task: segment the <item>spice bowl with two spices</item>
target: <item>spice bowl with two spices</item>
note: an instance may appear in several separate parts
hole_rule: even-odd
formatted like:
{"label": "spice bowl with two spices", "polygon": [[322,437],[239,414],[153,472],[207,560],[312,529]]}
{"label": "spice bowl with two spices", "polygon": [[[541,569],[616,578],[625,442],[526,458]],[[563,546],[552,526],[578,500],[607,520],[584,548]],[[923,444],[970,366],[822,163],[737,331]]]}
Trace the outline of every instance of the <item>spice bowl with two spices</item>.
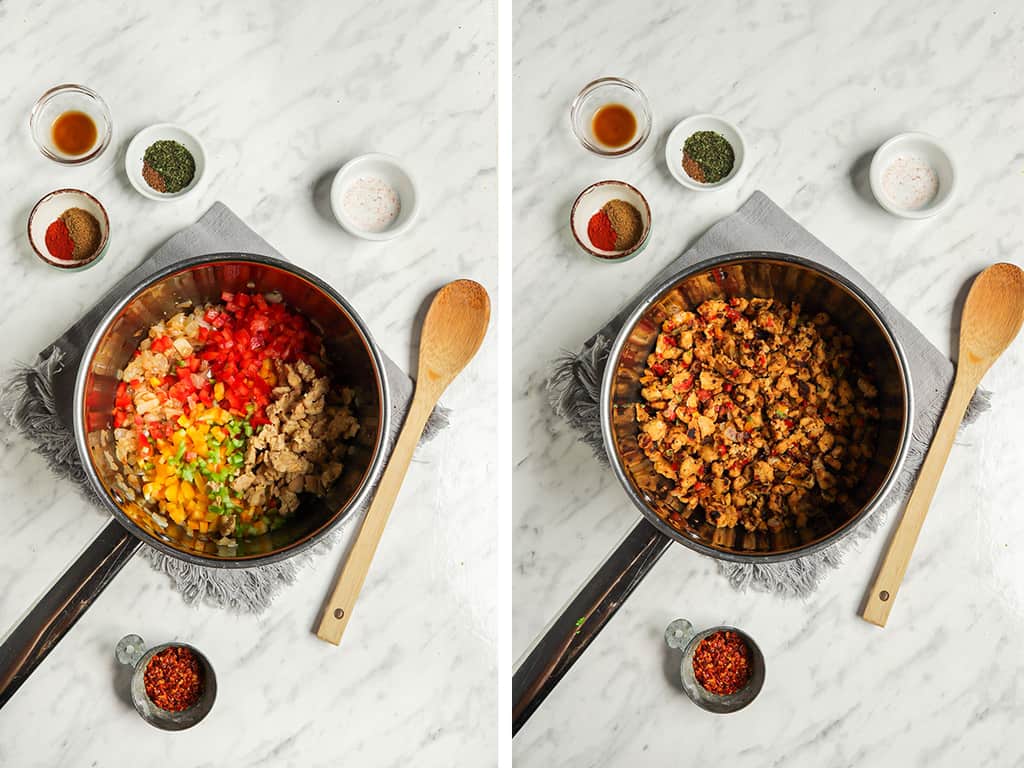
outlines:
{"label": "spice bowl with two spices", "polygon": [[129,144],[125,156],[125,171],[132,186],[144,197],[158,201],[166,201],[180,199],[194,190],[205,173],[206,159],[204,147],[197,137],[179,126],[167,122],[150,126],[138,132]]}
{"label": "spice bowl with two spices", "polygon": [[671,622],[665,630],[665,641],[669,648],[681,650],[680,680],[684,693],[700,708],[716,714],[726,714],[738,711],[749,705],[759,694],[765,679],[765,662],[761,650],[748,634],[732,626],[717,626],[698,632],[690,621],[681,618]]}
{"label": "spice bowl with two spices", "polygon": [[45,264],[63,271],[76,271],[85,269],[99,262],[106,250],[110,231],[110,222],[105,208],[96,197],[80,189],[66,188],[52,191],[38,201],[29,214],[27,229],[29,243],[37,257]]}
{"label": "spice bowl with two spices", "polygon": [[624,262],[634,257],[644,249],[650,237],[652,222],[651,208],[643,194],[635,187],[625,182],[616,180],[604,180],[591,185],[582,191],[576,199],[570,213],[570,226],[573,236],[580,248],[599,262]]}
{"label": "spice bowl with two spices", "polygon": [[701,114],[689,117],[678,123],[668,135],[665,146],[665,161],[671,176],[684,187],[696,191],[706,191],[721,188],[738,178],[746,158],[746,145],[742,134],[737,126],[721,117],[709,114]]}

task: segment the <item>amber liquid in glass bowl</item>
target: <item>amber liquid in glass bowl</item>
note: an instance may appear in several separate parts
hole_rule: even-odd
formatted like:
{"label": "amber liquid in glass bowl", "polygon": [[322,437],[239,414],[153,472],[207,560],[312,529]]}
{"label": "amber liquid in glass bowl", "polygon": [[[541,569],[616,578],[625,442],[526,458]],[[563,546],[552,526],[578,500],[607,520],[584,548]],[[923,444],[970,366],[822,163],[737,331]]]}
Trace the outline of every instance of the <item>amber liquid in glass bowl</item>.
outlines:
{"label": "amber liquid in glass bowl", "polygon": [[621,104],[605,104],[595,112],[592,122],[592,132],[599,143],[611,148],[619,148],[627,145],[634,139],[637,129],[637,118],[629,108]]}
{"label": "amber liquid in glass bowl", "polygon": [[92,118],[84,112],[76,110],[69,110],[61,114],[54,120],[51,130],[51,135],[54,146],[61,152],[72,156],[83,155],[93,148],[98,136],[98,129]]}

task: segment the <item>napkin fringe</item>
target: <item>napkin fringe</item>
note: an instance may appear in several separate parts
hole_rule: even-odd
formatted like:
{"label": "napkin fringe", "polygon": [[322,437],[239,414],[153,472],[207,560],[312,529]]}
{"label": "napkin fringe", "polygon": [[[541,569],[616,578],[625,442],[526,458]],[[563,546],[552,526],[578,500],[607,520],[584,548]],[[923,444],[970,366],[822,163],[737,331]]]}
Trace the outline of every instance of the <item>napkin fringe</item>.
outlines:
{"label": "napkin fringe", "polygon": [[[102,509],[102,502],[93,489],[80,462],[73,434],[58,417],[54,386],[55,377],[64,367],[64,351],[55,345],[32,364],[17,364],[0,387],[0,413],[11,427],[31,443],[33,451],[43,457],[51,471],[59,477],[70,480],[88,501]],[[201,603],[242,613],[260,613],[268,607],[281,589],[295,581],[301,571],[317,556],[329,551],[341,535],[343,526],[339,526],[321,541],[307,550],[280,562],[243,569],[228,569],[200,566],[180,560],[145,544],[140,551],[154,568],[168,576],[187,604]],[[449,424],[450,411],[439,405],[429,417],[420,443],[429,441]],[[401,425],[394,426],[392,438]]]}
{"label": "napkin fringe", "polygon": [[[890,509],[908,497],[941,414],[941,408],[931,408],[922,412],[915,425],[903,470],[883,503],[851,533],[822,551],[794,560],[764,565],[716,561],[719,572],[739,591],[751,590],[770,593],[789,598],[807,598],[815,591],[827,574],[841,565],[844,555],[878,530],[883,524]],[[599,333],[577,353],[565,351],[554,361],[546,386],[550,404],[556,414],[566,420],[578,433],[581,441],[590,447],[599,461],[607,466],[609,462],[604,446],[600,420],[600,397],[601,381],[613,340]],[[991,392],[978,388],[969,404],[961,426],[969,425],[991,408]]]}

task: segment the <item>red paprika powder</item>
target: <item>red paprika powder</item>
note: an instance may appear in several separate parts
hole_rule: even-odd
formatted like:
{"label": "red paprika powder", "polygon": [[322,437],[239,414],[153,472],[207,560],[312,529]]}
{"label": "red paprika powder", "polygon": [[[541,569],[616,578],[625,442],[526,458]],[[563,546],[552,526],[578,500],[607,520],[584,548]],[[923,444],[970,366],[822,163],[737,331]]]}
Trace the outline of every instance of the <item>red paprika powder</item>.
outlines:
{"label": "red paprika powder", "polygon": [[592,216],[588,224],[588,236],[593,246],[598,249],[608,251],[614,251],[618,235],[615,231],[607,214],[602,209]]}
{"label": "red paprika powder", "polygon": [[70,235],[68,228],[62,219],[58,218],[50,224],[45,233],[45,243],[48,250],[54,258],[62,260],[71,260],[73,255],[75,245]]}

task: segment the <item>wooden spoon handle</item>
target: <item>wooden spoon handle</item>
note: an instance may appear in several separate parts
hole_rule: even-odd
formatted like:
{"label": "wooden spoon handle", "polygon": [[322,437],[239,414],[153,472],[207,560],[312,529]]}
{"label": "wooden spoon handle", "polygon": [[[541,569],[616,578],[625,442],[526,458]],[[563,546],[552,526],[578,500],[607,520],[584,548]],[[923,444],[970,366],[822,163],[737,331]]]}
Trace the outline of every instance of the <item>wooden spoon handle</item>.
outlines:
{"label": "wooden spoon handle", "polygon": [[908,566],[915,545],[964,414],[973,394],[977,382],[963,385],[958,377],[950,396],[903,516],[892,538],[868,595],[861,615],[867,621],[881,627],[885,626],[897,593]]}
{"label": "wooden spoon handle", "polygon": [[366,577],[390,513],[399,492],[417,444],[435,403],[421,396],[421,390],[418,386],[403,427],[351,550],[332,591],[325,602],[317,632],[318,637],[335,645],[339,644]]}

